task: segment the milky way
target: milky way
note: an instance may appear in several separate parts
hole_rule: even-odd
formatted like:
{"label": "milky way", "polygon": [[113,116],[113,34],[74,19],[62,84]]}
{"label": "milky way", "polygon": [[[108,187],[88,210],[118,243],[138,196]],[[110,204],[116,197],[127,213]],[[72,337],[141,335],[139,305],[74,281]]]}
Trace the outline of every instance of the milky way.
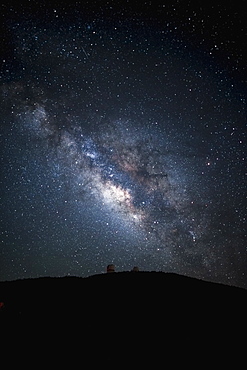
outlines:
{"label": "milky way", "polygon": [[[238,7],[228,26],[224,28],[224,17],[228,17],[229,9],[204,7],[176,4],[154,6],[146,4],[142,11],[130,7],[105,4],[64,7],[45,6],[35,3],[24,9],[5,4],[3,15],[3,53],[1,75],[1,159],[3,171],[1,178],[1,280],[27,277],[75,275],[83,276],[104,271],[107,263],[114,263],[118,271],[131,269],[135,264],[141,269],[169,271],[240,286],[246,286],[245,182],[245,140],[246,136],[245,65],[242,50],[243,19]],[[220,17],[214,18],[215,10]],[[223,26],[224,34],[218,33]]]}

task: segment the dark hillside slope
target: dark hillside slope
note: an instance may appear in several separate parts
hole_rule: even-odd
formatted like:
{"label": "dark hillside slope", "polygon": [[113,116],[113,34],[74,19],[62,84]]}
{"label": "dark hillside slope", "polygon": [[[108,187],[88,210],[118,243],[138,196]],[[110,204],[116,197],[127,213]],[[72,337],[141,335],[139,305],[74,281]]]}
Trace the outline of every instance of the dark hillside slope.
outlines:
{"label": "dark hillside slope", "polygon": [[14,323],[26,327],[30,324],[40,328],[63,327],[69,327],[71,331],[76,330],[81,330],[85,333],[97,333],[102,335],[112,331],[114,336],[120,333],[146,333],[151,331],[152,335],[162,334],[186,338],[200,338],[210,335],[217,340],[222,340],[231,333],[238,336],[245,335],[246,325],[247,299],[247,290],[203,281],[175,274],[158,272],[120,272],[116,273],[96,275],[86,278],[69,277],[59,278],[43,278],[5,282],[0,282],[0,299],[5,305],[0,314],[1,324],[10,325]]}

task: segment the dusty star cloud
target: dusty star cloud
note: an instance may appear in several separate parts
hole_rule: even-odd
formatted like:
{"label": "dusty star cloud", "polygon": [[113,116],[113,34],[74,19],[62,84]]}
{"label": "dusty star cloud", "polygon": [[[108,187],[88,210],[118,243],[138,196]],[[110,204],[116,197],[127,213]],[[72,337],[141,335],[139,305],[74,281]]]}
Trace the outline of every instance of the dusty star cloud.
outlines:
{"label": "dusty star cloud", "polygon": [[118,270],[131,269],[135,264],[141,269],[171,271],[214,281],[246,287],[245,176],[246,105],[245,68],[242,37],[245,24],[239,8],[232,16],[232,22],[225,27],[224,18],[231,14],[226,3],[224,8],[200,7],[194,4],[158,6],[146,3],[141,11],[129,4],[112,6],[104,2],[86,3],[82,9],[78,3],[67,8],[35,3],[26,8],[3,5],[3,23],[1,85],[1,161],[3,170],[1,181],[1,280],[49,275],[58,276],[69,274],[83,276],[104,271],[107,263],[114,263]]}

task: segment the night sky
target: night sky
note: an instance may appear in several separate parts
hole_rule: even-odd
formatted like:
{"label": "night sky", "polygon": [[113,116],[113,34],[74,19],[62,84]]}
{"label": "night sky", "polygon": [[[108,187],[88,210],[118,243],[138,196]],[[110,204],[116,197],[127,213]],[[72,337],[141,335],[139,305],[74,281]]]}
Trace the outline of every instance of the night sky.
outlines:
{"label": "night sky", "polygon": [[1,202],[0,223],[0,280],[70,275],[85,276],[106,271],[107,264],[114,263],[117,271],[129,270],[136,266],[143,270],[174,272],[199,278],[247,288],[246,207],[246,54],[246,1],[103,1],[64,2],[60,1],[1,2],[0,147],[1,170],[0,185]]}

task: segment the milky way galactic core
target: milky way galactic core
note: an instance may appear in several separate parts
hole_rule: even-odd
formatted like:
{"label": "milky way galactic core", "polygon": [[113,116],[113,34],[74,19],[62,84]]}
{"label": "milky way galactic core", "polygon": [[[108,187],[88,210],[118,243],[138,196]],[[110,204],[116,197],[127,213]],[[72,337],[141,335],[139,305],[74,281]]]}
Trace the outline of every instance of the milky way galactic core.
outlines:
{"label": "milky way galactic core", "polygon": [[21,8],[17,5],[3,4],[3,28],[1,76],[1,243],[0,280],[9,280],[26,277],[75,275],[84,276],[105,271],[107,263],[114,263],[118,271],[128,270],[137,265],[139,269],[171,271],[213,281],[246,287],[246,192],[245,188],[246,118],[246,64],[243,56],[245,23],[239,6],[233,14],[227,5],[210,7],[177,1],[154,5],[150,2],[144,4],[142,11],[129,3],[102,2],[76,3],[70,6],[33,3]]}

